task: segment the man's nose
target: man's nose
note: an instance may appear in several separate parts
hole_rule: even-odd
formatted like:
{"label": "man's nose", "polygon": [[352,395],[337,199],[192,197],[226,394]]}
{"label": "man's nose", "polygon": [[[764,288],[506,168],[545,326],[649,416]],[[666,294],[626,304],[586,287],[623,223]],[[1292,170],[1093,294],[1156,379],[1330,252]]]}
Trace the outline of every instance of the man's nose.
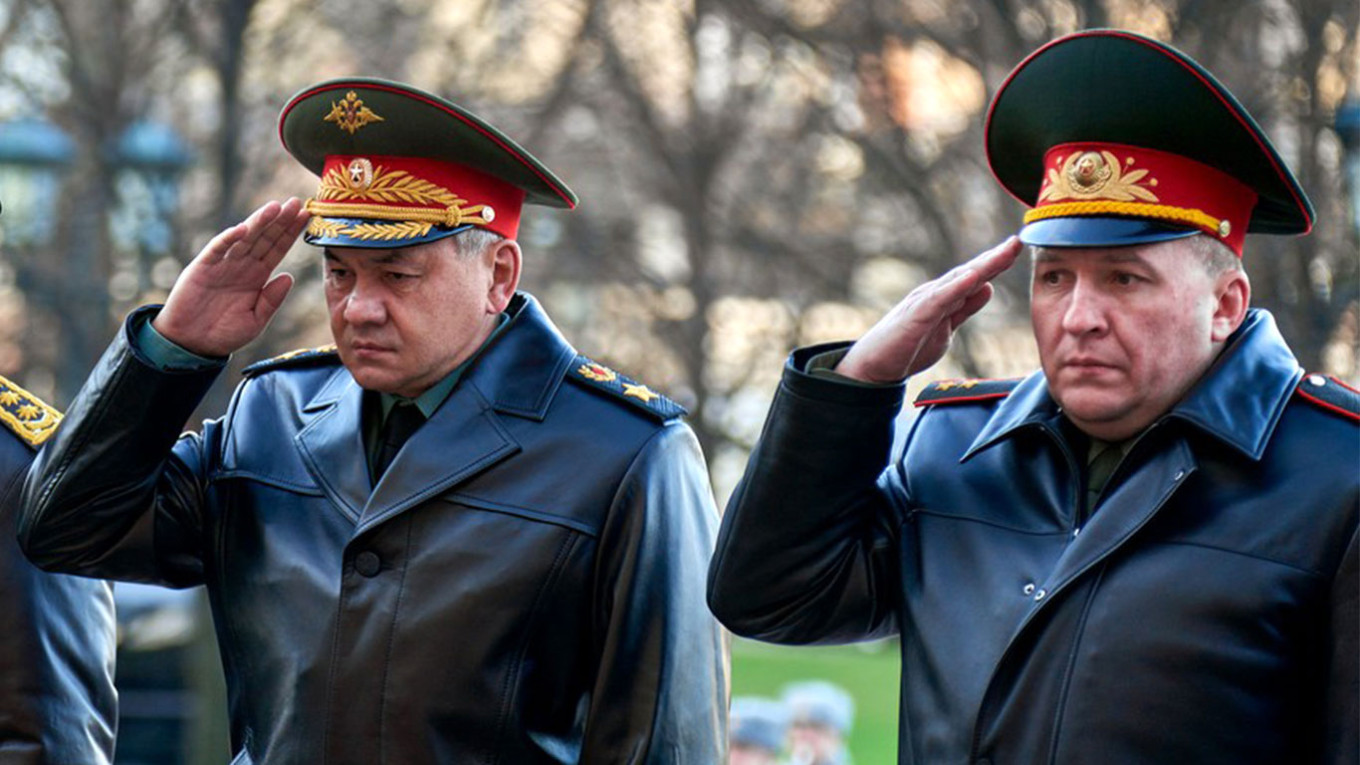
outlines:
{"label": "man's nose", "polygon": [[356,283],[353,290],[349,293],[345,300],[344,317],[348,323],[353,324],[382,323],[386,318],[385,302],[379,292],[368,285]]}
{"label": "man's nose", "polygon": [[1063,327],[1066,332],[1076,335],[1097,334],[1105,332],[1108,328],[1108,313],[1109,307],[1104,295],[1088,280],[1079,278],[1070,295],[1063,318]]}

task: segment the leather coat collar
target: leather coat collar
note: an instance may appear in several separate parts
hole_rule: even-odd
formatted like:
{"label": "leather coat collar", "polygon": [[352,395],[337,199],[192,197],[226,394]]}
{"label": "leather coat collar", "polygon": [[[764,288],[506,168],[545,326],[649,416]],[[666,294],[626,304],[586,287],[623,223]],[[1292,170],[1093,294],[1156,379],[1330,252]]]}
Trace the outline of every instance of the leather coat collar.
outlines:
{"label": "leather coat collar", "polygon": [[371,484],[367,471],[359,424],[363,391],[344,367],[339,367],[303,408],[311,417],[295,438],[307,464],[322,490],[362,530],[378,524],[463,481],[516,453],[520,448],[497,415],[504,414],[542,421],[576,354],[531,295],[518,292],[507,309],[511,324],[496,338],[428,422],[415,433],[376,486]]}
{"label": "leather coat collar", "polygon": [[[1260,459],[1286,405],[1303,373],[1279,332],[1272,316],[1264,309],[1252,309],[1203,378],[1177,405],[1153,426],[1176,418],[1228,445],[1255,461]],[[1054,428],[1062,410],[1050,394],[1042,371],[1037,371],[1022,381],[1000,405],[972,443],[960,462],[1028,427]]]}

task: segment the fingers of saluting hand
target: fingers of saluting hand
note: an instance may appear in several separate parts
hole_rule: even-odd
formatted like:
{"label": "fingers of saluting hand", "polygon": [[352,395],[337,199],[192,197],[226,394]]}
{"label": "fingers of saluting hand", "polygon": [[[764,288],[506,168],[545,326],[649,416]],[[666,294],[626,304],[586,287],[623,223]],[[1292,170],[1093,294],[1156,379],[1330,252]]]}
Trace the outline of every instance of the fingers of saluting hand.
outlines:
{"label": "fingers of saluting hand", "polygon": [[281,204],[272,201],[260,207],[244,222],[245,231],[239,239],[231,244],[224,257],[229,260],[262,261],[272,267],[280,261],[295,240],[306,220],[301,201],[294,197]]}
{"label": "fingers of saluting hand", "polygon": [[305,225],[309,217],[299,199],[291,198],[285,202],[270,201],[255,210],[245,221],[222,231],[205,248],[202,257],[204,263],[209,265],[227,261],[248,262],[261,260],[272,268],[281,260]]}
{"label": "fingers of saluting hand", "polygon": [[988,303],[994,291],[990,281],[1013,265],[1021,249],[1019,242],[1012,236],[1006,241],[911,292],[880,321],[852,346],[837,367],[838,372],[854,378],[872,382],[892,382],[899,381],[937,362],[947,348],[953,331]]}
{"label": "fingers of saluting hand", "polygon": [[[991,295],[990,282],[1012,266],[1020,254],[1022,247],[1017,238],[1012,236],[995,247],[980,254],[948,272],[935,281],[932,297],[939,305],[947,305],[959,300],[968,301],[981,292]],[[944,312],[952,312],[952,308]]]}
{"label": "fingers of saluting hand", "polygon": [[1020,242],[1013,236],[997,246],[956,267],[908,296],[898,307],[904,319],[920,327],[922,332],[931,331],[943,321],[948,320],[950,331],[986,305],[994,292],[990,282],[1013,265],[1021,249]]}

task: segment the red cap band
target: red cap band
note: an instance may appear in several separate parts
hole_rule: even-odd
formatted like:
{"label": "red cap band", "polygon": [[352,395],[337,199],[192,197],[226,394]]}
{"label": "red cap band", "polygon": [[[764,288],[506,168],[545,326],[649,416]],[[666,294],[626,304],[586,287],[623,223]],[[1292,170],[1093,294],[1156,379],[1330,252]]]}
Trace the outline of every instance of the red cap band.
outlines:
{"label": "red cap band", "polygon": [[1147,219],[1196,228],[1221,241],[1241,257],[1245,234],[1258,195],[1247,185],[1212,167],[1176,154],[1118,144],[1093,142],[1060,144],[1049,149],[1044,158],[1044,178],[1035,206],[1023,217],[1026,224],[1043,219],[1085,216],[1112,216]]}
{"label": "red cap band", "polygon": [[[402,239],[425,235],[433,225],[454,227],[471,224],[512,239],[516,237],[526,191],[468,166],[420,157],[328,155],[325,160],[319,191],[314,199],[308,200],[307,209],[320,218],[362,219],[373,223],[344,225],[338,233],[357,239]],[[331,225],[319,222],[314,228]]]}

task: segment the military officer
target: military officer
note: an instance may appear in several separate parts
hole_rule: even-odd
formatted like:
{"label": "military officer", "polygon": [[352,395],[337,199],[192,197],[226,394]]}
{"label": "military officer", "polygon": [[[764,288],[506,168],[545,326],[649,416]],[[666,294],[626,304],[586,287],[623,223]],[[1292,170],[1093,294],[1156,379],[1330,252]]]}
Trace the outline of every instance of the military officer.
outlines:
{"label": "military officer", "polygon": [[112,762],[117,721],[117,698],[113,676],[116,646],[114,607],[110,585],[102,581],[42,572],[24,558],[15,539],[21,484],[36,449],[50,437],[62,420],[60,413],[10,380],[0,376],[0,499],[0,609],[5,625],[0,631],[0,763],[7,765],[103,765]]}
{"label": "military officer", "polygon": [[[1187,56],[1156,40],[1100,29],[1056,39],[1019,64],[993,98],[986,128],[986,153],[999,183],[1030,208],[1020,234],[910,294],[856,343],[794,351],[759,443],[725,516],[710,573],[709,602],[724,623],[740,634],[778,642],[851,641],[898,633],[902,652],[900,763],[1355,763],[1360,755],[1360,622],[1357,518],[1360,511],[1360,395],[1338,381],[1302,371],[1266,311],[1249,309],[1250,283],[1239,262],[1246,234],[1304,234],[1313,224],[1311,204],[1263,132],[1226,89]],[[954,329],[989,301],[992,279],[1015,263],[1022,242],[1032,247],[1031,317],[1042,368],[1020,381],[944,381],[926,389],[900,459],[889,455],[905,380],[939,360]]]}
{"label": "military officer", "polygon": [[[50,569],[209,589],[228,683],[233,747],[240,763],[698,763],[722,760],[727,688],[725,638],[704,604],[703,581],[717,523],[702,455],[678,404],[577,352],[558,332],[537,300],[517,290],[522,256],[515,238],[524,203],[573,208],[576,197],[550,170],[496,128],[449,101],[400,83],[348,78],[307,87],[284,106],[279,125],[284,147],[321,180],[314,199],[267,204],[214,239],[183,272],[164,306],[135,311],[103,358],[32,474],[22,539],[30,556]],[[305,225],[305,240],[321,249],[334,347],[288,355],[249,367],[227,411],[195,433],[178,433],[229,355],[260,333],[291,288],[291,276],[272,272]]]}
{"label": "military officer", "polygon": [[107,764],[112,762],[118,709],[114,678],[116,647],[114,607],[110,585],[99,581],[43,572],[25,559],[15,539],[21,484],[35,452],[55,431],[63,418],[60,412],[8,379],[0,375],[0,505],[0,611],[5,621],[0,633],[0,763],[11,765]]}

